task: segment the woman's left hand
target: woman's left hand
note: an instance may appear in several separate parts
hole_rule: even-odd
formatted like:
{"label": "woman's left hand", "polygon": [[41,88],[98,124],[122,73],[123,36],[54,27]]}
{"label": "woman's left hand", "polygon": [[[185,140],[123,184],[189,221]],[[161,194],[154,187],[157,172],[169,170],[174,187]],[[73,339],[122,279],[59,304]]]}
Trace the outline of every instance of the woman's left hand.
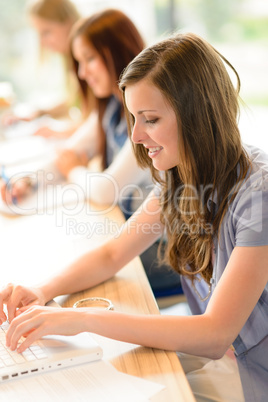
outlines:
{"label": "woman's left hand", "polygon": [[64,149],[66,150],[61,151],[56,161],[56,165],[61,174],[65,177],[67,177],[70,171],[74,168],[78,166],[87,166],[88,160],[86,153],[80,154],[78,155],[75,151],[68,149]]}
{"label": "woman's left hand", "polygon": [[[16,350],[20,353],[24,351],[35,341],[46,335],[75,335],[81,332],[87,331],[86,325],[87,321],[84,316],[88,314],[88,309],[84,308],[79,309],[69,308],[59,308],[39,306],[35,306],[30,308],[13,319],[7,332],[6,339],[6,345],[12,350]],[[18,342],[23,335],[25,339],[18,348]]]}

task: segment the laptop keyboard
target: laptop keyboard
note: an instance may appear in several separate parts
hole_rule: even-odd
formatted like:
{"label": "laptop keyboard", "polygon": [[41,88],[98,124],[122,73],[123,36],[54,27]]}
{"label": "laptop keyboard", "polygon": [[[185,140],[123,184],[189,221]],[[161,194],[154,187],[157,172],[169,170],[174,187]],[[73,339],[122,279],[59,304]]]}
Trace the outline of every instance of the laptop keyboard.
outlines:
{"label": "laptop keyboard", "polygon": [[[10,323],[6,322],[0,326],[0,368],[7,367],[35,360],[45,359],[48,357],[45,350],[38,341],[34,343],[27,349],[23,352],[19,354],[17,351],[12,351],[6,347],[6,333]],[[19,344],[23,342],[23,338],[19,343]]]}

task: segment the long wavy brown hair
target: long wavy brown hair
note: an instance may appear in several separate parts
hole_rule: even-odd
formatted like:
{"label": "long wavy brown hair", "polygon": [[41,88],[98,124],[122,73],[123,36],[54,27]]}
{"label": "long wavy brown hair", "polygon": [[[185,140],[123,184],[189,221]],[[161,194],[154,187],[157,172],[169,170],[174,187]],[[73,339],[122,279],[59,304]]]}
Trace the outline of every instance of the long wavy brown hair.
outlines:
{"label": "long wavy brown hair", "polygon": [[[80,19],[73,28],[71,33],[70,40],[71,45],[76,37],[81,36],[87,41],[89,45],[96,49],[102,59],[110,74],[115,90],[118,90],[118,83],[120,75],[126,66],[141,52],[145,45],[141,35],[136,27],[129,17],[119,10],[115,9],[108,9],[96,13],[87,18]],[[91,92],[86,82],[78,77],[78,63],[72,55],[75,72],[79,81],[81,91],[85,104],[91,97]],[[107,99],[95,99],[95,105],[99,112],[100,130],[104,138],[104,133],[102,133],[101,122],[103,114],[107,104]]]}
{"label": "long wavy brown hair", "polygon": [[[239,101],[240,79],[234,67],[216,50],[207,42],[195,34],[189,33],[176,35],[144,50],[128,65],[121,77],[120,86],[124,96],[125,88],[143,79],[147,80],[159,89],[176,113],[179,131],[179,156],[180,164],[166,171],[165,178],[154,168],[145,148],[142,144],[133,144],[135,156],[142,167],[150,167],[154,179],[161,184],[161,218],[166,227],[167,243],[165,258],[174,269],[180,273],[192,277],[199,272],[209,283],[212,273],[212,254],[213,240],[218,235],[220,226],[229,204],[233,200],[242,181],[246,178],[250,163],[248,156],[242,146],[237,122],[239,115]],[[134,119],[125,106],[130,135],[134,124]],[[237,81],[237,88],[234,87],[226,66],[232,70]],[[211,201],[217,199],[217,205]]]}

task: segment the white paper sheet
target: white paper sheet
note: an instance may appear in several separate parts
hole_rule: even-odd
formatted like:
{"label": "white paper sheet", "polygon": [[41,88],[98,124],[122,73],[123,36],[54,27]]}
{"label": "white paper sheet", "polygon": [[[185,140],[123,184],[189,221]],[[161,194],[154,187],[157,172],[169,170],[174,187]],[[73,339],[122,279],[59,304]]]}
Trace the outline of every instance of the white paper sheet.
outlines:
{"label": "white paper sheet", "polygon": [[157,393],[164,389],[163,385],[124,374],[119,372],[108,361],[100,361],[48,373],[38,375],[31,377],[0,384],[0,401],[16,402],[20,401],[35,402],[57,402],[61,401],[68,402],[86,402],[90,401],[99,402],[147,402]]}

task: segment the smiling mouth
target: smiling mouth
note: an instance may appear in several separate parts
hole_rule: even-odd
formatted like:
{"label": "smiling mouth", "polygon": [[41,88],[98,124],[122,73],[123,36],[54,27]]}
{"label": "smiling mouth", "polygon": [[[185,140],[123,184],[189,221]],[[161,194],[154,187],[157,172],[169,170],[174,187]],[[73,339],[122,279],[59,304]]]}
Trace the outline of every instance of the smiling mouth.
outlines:
{"label": "smiling mouth", "polygon": [[153,148],[148,148],[148,152],[150,153],[154,153],[159,151],[164,148],[162,147],[151,147]]}
{"label": "smiling mouth", "polygon": [[152,158],[156,157],[158,154],[163,148],[164,147],[152,147],[148,148],[148,156]]}

